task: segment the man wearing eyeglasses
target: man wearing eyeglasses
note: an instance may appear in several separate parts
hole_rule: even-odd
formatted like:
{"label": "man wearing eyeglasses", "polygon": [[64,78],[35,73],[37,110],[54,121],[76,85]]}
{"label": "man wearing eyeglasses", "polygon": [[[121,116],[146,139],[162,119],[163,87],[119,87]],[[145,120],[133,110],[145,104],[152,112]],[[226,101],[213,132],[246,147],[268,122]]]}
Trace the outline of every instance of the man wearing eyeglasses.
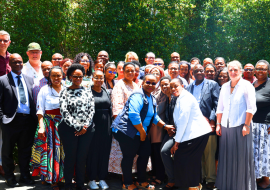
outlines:
{"label": "man wearing eyeglasses", "polygon": [[157,66],[158,66],[164,69],[165,69],[165,67],[163,59],[159,58],[157,58],[154,60],[154,64],[152,65]]}
{"label": "man wearing eyeglasses", "polygon": [[55,53],[52,57],[52,62],[53,66],[60,66],[60,62],[63,60],[63,56],[59,53]]}
{"label": "man wearing eyeglasses", "polygon": [[[152,52],[148,52],[145,57],[146,66],[147,65],[153,65],[155,60],[155,54]],[[141,66],[143,67],[140,67],[140,71],[144,71],[139,73],[142,73],[140,75],[140,79],[143,79],[144,76],[145,66]]]}
{"label": "man wearing eyeglasses", "polygon": [[254,76],[255,70],[254,66],[250,63],[248,63],[244,66],[243,79],[250,81],[252,83],[253,83],[258,79]]}
{"label": "man wearing eyeglasses", "polygon": [[[9,65],[9,60],[10,54],[7,50],[11,42],[10,40],[10,36],[8,32],[2,30],[1,32],[0,30],[0,76],[2,76],[6,74],[10,73],[11,69],[11,68]],[[2,131],[0,127],[0,175],[4,176],[5,174],[5,173],[2,166]]]}
{"label": "man wearing eyeglasses", "polygon": [[37,43],[33,42],[28,45],[27,53],[26,51],[26,53],[29,59],[25,64],[22,70],[22,73],[34,79],[34,84],[38,85],[40,79],[41,79],[44,77],[42,72],[41,65],[41,57],[42,53],[40,45]]}

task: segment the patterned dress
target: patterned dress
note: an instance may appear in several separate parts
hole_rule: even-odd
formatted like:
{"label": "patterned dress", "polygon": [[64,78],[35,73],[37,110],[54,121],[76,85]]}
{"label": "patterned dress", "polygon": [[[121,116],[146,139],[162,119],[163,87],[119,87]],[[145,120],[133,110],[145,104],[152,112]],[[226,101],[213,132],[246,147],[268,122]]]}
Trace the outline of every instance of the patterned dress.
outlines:
{"label": "patterned dress", "polygon": [[45,138],[42,139],[38,137],[39,124],[35,135],[34,144],[32,150],[31,162],[30,163],[33,169],[32,177],[33,176],[41,175],[41,180],[51,184],[58,182],[64,182],[64,172],[63,174],[64,166],[64,152],[63,147],[60,140],[58,132],[58,126],[60,122],[62,117],[60,113],[59,104],[59,93],[49,86],[47,85],[42,87],[38,95],[37,102],[37,114],[43,115],[43,122],[45,130]]}

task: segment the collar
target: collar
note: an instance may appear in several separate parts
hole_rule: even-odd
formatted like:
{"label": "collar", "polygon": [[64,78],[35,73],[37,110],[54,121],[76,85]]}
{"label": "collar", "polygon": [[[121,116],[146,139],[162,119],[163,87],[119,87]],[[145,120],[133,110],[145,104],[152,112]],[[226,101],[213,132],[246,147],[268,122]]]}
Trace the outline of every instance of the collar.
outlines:
{"label": "collar", "polygon": [[11,71],[12,72],[10,72],[13,78],[17,78],[15,77],[20,76],[22,77],[22,73],[19,75],[18,75],[15,73]]}
{"label": "collar", "polygon": [[193,85],[197,87],[204,84],[205,79],[198,85],[196,85],[196,78],[193,83]]}
{"label": "collar", "polygon": [[[36,71],[32,66],[29,61],[30,60],[28,60],[25,65],[27,68],[32,69],[36,72]],[[40,68],[40,70],[42,73],[42,70]],[[40,67],[41,68],[41,64],[40,63]]]}
{"label": "collar", "polygon": [[2,57],[5,59],[9,59],[10,55],[10,54],[7,50],[6,52],[6,57],[4,57],[0,55]]}

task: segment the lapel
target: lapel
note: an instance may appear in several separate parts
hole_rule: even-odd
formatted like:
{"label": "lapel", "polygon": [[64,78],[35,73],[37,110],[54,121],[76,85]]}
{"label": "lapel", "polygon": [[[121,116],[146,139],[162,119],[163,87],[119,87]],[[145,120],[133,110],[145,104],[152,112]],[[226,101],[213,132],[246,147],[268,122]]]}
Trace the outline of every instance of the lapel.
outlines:
{"label": "lapel", "polygon": [[205,93],[208,88],[208,80],[206,79],[204,79],[204,82],[203,87],[201,93],[201,98],[200,105],[201,103]]}
{"label": "lapel", "polygon": [[190,93],[193,94],[194,87],[195,83],[194,85],[192,82],[191,87]]}
{"label": "lapel", "polygon": [[18,101],[18,96],[15,84],[11,73],[8,73],[7,76],[9,83],[13,91],[13,92],[15,95]]}
{"label": "lapel", "polygon": [[[22,75],[26,84],[29,96],[29,98],[33,99],[32,94],[32,87],[27,77],[23,74]],[[30,103],[29,104],[30,106]]]}

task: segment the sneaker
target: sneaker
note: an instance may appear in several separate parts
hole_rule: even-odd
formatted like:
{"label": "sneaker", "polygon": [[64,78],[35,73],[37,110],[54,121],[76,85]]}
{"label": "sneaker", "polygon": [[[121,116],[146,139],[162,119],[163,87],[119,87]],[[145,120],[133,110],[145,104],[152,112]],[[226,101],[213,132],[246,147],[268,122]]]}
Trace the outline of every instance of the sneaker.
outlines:
{"label": "sneaker", "polygon": [[98,185],[96,183],[94,179],[92,182],[91,180],[88,184],[91,189],[99,189]]}
{"label": "sneaker", "polygon": [[99,183],[100,188],[103,189],[108,189],[109,187],[105,181],[104,180],[100,180]]}

